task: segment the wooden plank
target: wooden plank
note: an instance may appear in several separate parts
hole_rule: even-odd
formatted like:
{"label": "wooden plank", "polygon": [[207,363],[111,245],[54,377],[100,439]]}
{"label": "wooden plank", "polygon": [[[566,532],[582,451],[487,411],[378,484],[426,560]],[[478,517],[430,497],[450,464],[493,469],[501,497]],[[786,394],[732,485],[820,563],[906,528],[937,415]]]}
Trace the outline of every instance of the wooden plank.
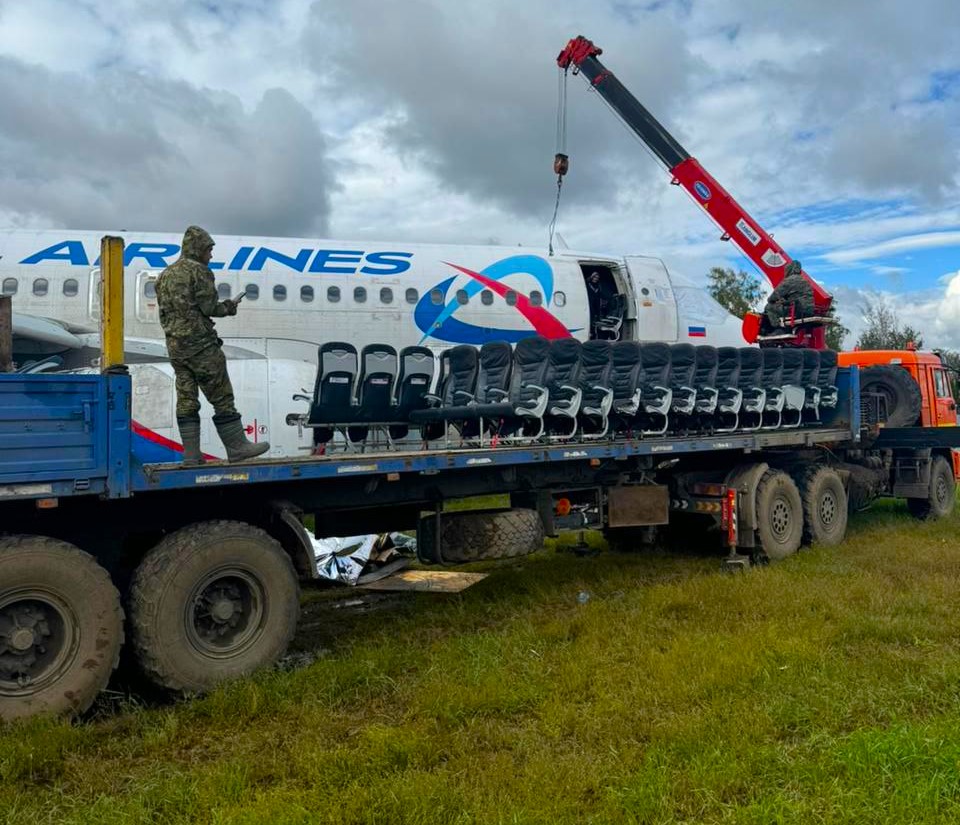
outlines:
{"label": "wooden plank", "polygon": [[0,297],[0,372],[13,372],[12,351],[12,305],[10,296],[4,295]]}
{"label": "wooden plank", "polygon": [[486,578],[487,574],[449,571],[404,570],[386,578],[359,586],[358,589],[385,591],[409,591],[457,593]]}

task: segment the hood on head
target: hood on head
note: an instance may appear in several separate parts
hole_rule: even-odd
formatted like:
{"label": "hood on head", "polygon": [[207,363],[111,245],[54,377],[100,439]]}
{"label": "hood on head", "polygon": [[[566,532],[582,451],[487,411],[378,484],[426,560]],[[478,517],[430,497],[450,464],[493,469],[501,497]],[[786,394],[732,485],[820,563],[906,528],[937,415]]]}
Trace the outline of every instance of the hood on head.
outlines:
{"label": "hood on head", "polygon": [[181,252],[182,256],[188,258],[199,261],[205,251],[213,246],[214,242],[211,236],[205,230],[198,226],[193,225],[187,228],[183,238]]}

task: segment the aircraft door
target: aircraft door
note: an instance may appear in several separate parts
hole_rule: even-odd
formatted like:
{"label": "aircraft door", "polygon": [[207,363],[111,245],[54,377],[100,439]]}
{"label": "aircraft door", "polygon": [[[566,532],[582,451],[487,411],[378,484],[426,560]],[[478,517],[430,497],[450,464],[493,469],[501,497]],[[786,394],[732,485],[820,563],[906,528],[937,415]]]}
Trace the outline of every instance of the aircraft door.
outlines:
{"label": "aircraft door", "polygon": [[676,299],[667,269],[660,259],[640,256],[627,256],[625,260],[636,298],[636,339],[642,341],[676,341],[678,336],[678,319]]}
{"label": "aircraft door", "polygon": [[156,295],[156,282],[159,274],[154,271],[142,271],[137,274],[136,285],[135,310],[137,320],[142,323],[159,323],[158,307]]}
{"label": "aircraft door", "polygon": [[100,286],[101,286],[101,272],[99,268],[91,270],[88,282],[88,315],[91,320],[99,320],[101,313]]}

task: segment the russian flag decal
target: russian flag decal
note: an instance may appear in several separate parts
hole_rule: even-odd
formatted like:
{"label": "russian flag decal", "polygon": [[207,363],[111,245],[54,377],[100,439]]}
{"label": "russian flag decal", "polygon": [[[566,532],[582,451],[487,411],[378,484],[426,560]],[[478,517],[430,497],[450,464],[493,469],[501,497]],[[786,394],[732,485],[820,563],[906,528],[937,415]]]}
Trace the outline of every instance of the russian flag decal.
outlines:
{"label": "russian flag decal", "polygon": [[706,330],[705,326],[688,326],[688,337],[706,337]]}

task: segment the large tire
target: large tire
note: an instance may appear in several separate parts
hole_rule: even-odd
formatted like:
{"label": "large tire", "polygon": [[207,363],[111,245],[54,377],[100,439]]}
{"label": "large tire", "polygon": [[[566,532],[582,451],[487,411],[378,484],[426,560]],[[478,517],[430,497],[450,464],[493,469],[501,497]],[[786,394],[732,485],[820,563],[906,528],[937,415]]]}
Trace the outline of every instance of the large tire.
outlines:
{"label": "large tire", "polygon": [[[530,509],[512,509],[502,511],[484,512],[444,513],[441,518],[443,540],[440,553],[443,562],[460,563],[511,558],[528,555],[542,549],[544,541],[543,525],[538,512]],[[418,536],[419,544],[418,553],[423,561],[439,562],[436,546],[436,516],[429,516],[421,520]]]}
{"label": "large tire", "polygon": [[935,456],[932,461],[930,477],[930,488],[927,498],[907,498],[908,511],[915,517],[924,520],[936,520],[950,515],[955,507],[956,500],[955,481],[950,463],[943,456]]}
{"label": "large tire", "polygon": [[879,394],[885,398],[886,418],[879,422],[888,427],[902,427],[913,426],[920,417],[922,404],[921,389],[906,369],[896,365],[880,365],[863,368],[860,372],[860,394],[871,393]]}
{"label": "large tire", "polygon": [[131,628],[135,653],[144,672],[156,685],[181,693],[200,693],[274,663],[284,653],[295,631],[299,613],[299,585],[291,560],[279,544],[264,531],[239,521],[211,521],[190,525],[167,536],[146,555],[134,575],[130,593]]}
{"label": "large tire", "polygon": [[92,556],[63,541],[37,536],[15,536],[0,539],[0,719],[7,721],[37,715],[75,715],[87,709],[107,683],[118,662],[123,640],[123,615],[119,594],[105,571]]}
{"label": "large tire", "polygon": [[845,536],[848,519],[848,503],[843,481],[834,469],[826,466],[814,466],[806,469],[796,480],[801,492],[804,519],[803,536],[804,543],[814,543],[827,546],[833,546],[842,542]]}
{"label": "large tire", "polygon": [[800,494],[794,482],[787,473],[780,470],[768,470],[760,480],[756,493],[756,506],[757,530],[761,554],[771,561],[780,560],[796,552],[800,547],[803,536],[803,508]]}

